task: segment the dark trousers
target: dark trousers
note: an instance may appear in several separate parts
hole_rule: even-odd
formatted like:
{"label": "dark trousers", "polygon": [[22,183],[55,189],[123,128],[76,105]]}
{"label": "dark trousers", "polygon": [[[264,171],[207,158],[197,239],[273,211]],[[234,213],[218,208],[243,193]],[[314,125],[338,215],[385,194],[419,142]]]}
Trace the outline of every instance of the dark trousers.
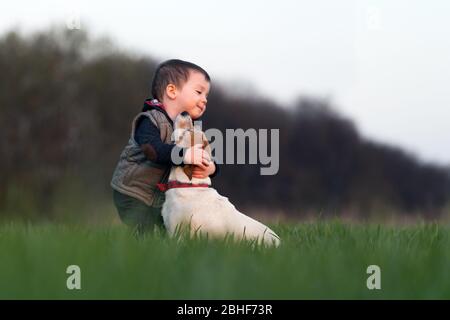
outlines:
{"label": "dark trousers", "polygon": [[137,199],[114,190],[113,191],[113,199],[119,215],[122,222],[131,227],[136,235],[141,235],[147,232],[152,232],[158,229],[161,231],[165,230],[163,219],[161,213],[161,208],[150,207],[143,202]]}

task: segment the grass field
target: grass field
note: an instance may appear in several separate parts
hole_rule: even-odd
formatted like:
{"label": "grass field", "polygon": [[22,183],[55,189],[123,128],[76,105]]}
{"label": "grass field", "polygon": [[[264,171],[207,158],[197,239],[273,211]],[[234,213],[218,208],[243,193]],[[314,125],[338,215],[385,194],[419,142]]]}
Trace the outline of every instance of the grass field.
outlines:
{"label": "grass field", "polygon": [[[407,299],[450,299],[450,227],[436,224],[422,224],[400,227],[374,225],[346,224],[337,220],[292,225],[280,224],[271,226],[283,239],[282,245],[278,249],[255,248],[245,244],[233,244],[222,241],[176,240],[161,234],[156,234],[138,239],[134,238],[126,228],[121,226],[98,227],[94,226],[4,224],[0,226],[0,299]],[[70,265],[78,265],[81,269],[81,290],[68,290],[66,286],[67,275],[66,268]],[[368,265],[378,265],[381,269],[381,290],[367,290],[366,281],[369,276],[366,272]]]}

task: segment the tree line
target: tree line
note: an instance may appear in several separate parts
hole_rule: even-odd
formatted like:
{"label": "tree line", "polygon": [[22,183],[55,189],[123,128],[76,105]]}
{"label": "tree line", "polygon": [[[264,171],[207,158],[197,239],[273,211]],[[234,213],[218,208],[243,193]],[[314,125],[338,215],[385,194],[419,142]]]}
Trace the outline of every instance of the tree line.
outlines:
{"label": "tree line", "polygon": [[[14,197],[20,199],[23,192],[34,199],[44,215],[56,197],[75,184],[92,195],[106,195],[110,193],[109,182],[120,153],[129,137],[131,120],[141,110],[144,99],[149,97],[151,79],[158,62],[151,57],[125,52],[106,40],[91,39],[85,31],[52,29],[24,36],[12,30],[0,38],[0,152],[0,210]],[[307,212],[315,212],[339,214],[351,211],[363,216],[383,211],[409,213],[419,212],[427,216],[436,216],[448,205],[450,196],[450,168],[419,161],[412,155],[400,148],[373,141],[361,136],[352,121],[337,113],[329,101],[312,97],[300,97],[293,108],[288,109],[269,99],[231,94],[212,76],[212,88],[208,101],[208,109],[203,118],[204,128],[216,128],[224,132],[228,128],[280,129],[280,163],[278,175],[261,177],[259,165],[220,165],[220,175],[214,178],[214,186],[239,207],[263,206],[269,208],[281,208],[293,216],[300,216]]]}

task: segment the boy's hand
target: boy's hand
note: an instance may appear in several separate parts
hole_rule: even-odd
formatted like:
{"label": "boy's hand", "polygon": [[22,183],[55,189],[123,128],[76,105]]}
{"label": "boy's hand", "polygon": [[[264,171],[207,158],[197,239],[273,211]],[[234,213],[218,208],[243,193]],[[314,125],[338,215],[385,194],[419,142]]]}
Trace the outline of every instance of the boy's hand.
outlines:
{"label": "boy's hand", "polygon": [[215,172],[216,168],[214,163],[215,162],[211,161],[206,165],[202,164],[194,166],[192,172],[192,177],[194,178],[203,179],[208,177]]}
{"label": "boy's hand", "polygon": [[208,166],[211,160],[209,154],[203,150],[202,146],[201,144],[197,144],[187,149],[186,149],[183,161],[186,164],[192,164],[198,166],[202,165],[204,166]]}

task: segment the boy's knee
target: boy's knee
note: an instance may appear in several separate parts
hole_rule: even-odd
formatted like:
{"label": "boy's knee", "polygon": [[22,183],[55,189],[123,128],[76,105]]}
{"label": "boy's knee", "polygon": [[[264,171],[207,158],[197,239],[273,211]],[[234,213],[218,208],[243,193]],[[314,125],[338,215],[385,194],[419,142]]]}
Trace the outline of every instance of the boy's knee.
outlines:
{"label": "boy's knee", "polygon": [[114,190],[113,196],[115,205],[117,209],[119,217],[123,223],[138,231],[140,233],[150,231],[156,228],[160,228],[164,229],[164,224],[160,208],[151,207],[139,200],[129,196],[125,195]]}
{"label": "boy's knee", "polygon": [[157,230],[164,231],[165,229],[161,212],[159,209],[147,206],[143,204],[140,206],[135,205],[129,206],[117,206],[117,210],[120,218],[122,222],[133,229],[136,233],[141,234]]}

